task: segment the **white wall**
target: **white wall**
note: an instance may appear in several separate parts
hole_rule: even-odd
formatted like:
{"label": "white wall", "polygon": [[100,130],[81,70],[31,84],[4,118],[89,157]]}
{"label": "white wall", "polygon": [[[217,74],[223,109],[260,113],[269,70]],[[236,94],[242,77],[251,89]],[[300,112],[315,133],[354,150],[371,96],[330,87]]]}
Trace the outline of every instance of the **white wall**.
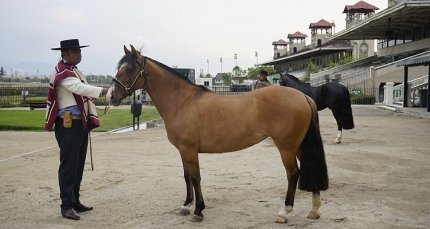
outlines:
{"label": "white wall", "polygon": [[[209,88],[212,88],[212,80],[213,82],[212,78],[208,77],[203,78],[197,77],[196,78],[196,85],[201,85],[205,86]],[[206,81],[206,86],[205,84]]]}

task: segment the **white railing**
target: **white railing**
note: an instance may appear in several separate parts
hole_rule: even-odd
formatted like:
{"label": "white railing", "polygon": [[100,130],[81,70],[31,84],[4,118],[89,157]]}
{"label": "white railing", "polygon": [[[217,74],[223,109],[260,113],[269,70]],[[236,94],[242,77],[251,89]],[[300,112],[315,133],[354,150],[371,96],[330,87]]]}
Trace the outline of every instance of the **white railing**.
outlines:
{"label": "white railing", "polygon": [[[419,90],[427,88],[428,82],[428,75],[412,80],[408,82],[408,90],[410,94],[409,97],[411,102],[415,101],[418,97],[418,94]],[[393,102],[395,103],[399,103],[403,101],[403,90],[404,88],[403,83],[393,87]]]}

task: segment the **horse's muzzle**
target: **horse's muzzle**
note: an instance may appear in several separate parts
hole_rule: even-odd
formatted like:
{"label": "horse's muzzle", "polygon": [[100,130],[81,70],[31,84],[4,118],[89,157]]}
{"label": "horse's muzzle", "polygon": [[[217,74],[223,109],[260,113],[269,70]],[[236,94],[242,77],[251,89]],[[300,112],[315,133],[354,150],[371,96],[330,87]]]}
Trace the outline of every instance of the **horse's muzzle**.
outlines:
{"label": "horse's muzzle", "polygon": [[109,89],[106,95],[106,98],[109,104],[111,104],[115,106],[119,106],[121,102],[122,99],[120,99],[117,97],[115,97],[113,91],[114,93],[114,85],[112,85]]}

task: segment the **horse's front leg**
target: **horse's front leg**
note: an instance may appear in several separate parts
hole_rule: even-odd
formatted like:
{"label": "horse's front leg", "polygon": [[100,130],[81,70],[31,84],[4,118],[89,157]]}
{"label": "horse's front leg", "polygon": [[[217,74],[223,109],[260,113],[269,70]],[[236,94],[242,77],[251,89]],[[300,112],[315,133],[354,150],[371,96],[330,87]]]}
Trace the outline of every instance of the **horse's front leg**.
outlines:
{"label": "horse's front leg", "polygon": [[203,197],[200,184],[201,179],[199,166],[198,153],[196,152],[187,152],[189,153],[180,152],[183,159],[184,169],[184,173],[187,178],[185,178],[187,185],[187,199],[182,207],[181,212],[186,213],[188,211],[183,209],[188,209],[192,202],[193,188],[195,193],[195,208],[194,215],[191,221],[196,222],[202,221],[205,216],[201,213],[205,208]]}
{"label": "horse's front leg", "polygon": [[320,218],[319,207],[320,209],[321,203],[320,197],[320,193],[319,191],[317,192],[313,192],[312,199],[312,208],[310,212],[307,217],[307,218],[312,219],[316,219]]}
{"label": "horse's front leg", "polygon": [[192,204],[194,196],[193,190],[193,186],[191,176],[189,169],[189,168],[183,160],[184,177],[186,185],[187,195],[186,194],[186,199],[180,211],[180,215],[185,215],[183,216],[190,214],[190,208]]}
{"label": "horse's front leg", "polygon": [[299,178],[299,169],[297,165],[296,156],[296,154],[294,154],[290,151],[286,152],[287,151],[281,151],[281,155],[284,166],[286,170],[288,182],[288,187],[285,202],[278,214],[276,218],[276,222],[279,223],[285,223],[288,221],[287,214],[293,211],[293,208],[296,190],[298,178]]}

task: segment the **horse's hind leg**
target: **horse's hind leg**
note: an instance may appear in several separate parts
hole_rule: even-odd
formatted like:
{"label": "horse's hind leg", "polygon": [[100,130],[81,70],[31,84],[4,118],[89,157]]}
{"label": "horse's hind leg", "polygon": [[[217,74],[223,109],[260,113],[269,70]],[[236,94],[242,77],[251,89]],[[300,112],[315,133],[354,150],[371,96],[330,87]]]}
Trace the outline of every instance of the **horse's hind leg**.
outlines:
{"label": "horse's hind leg", "polygon": [[321,203],[320,197],[320,193],[319,191],[317,192],[313,192],[312,201],[312,208],[310,212],[307,217],[307,218],[312,219],[316,219],[320,218],[319,207],[320,209]]}
{"label": "horse's hind leg", "polygon": [[297,163],[296,157],[297,155],[298,149],[294,150],[280,150],[282,161],[286,170],[288,181],[288,187],[285,202],[277,216],[276,222],[281,223],[285,223],[288,221],[287,214],[293,211],[293,208],[296,190],[298,178],[299,178],[299,169]]}
{"label": "horse's hind leg", "polygon": [[338,129],[337,135],[336,136],[335,143],[337,144],[341,143],[342,133],[342,124],[341,115],[340,111],[332,110],[332,112],[336,121]]}

